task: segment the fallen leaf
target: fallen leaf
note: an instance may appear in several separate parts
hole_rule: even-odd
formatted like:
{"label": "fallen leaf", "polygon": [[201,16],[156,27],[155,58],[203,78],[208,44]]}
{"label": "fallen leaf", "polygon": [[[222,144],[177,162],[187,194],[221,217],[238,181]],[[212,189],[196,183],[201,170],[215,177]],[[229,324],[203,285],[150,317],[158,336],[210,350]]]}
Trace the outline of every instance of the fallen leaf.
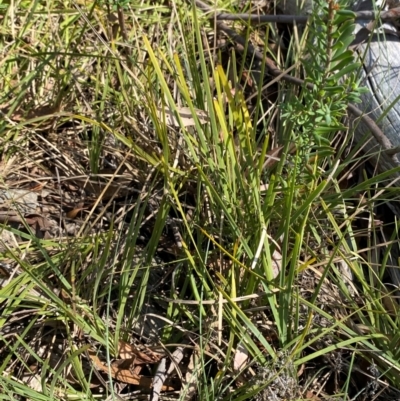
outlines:
{"label": "fallen leaf", "polygon": [[22,216],[16,212],[9,210],[11,211],[0,211],[0,223],[6,223],[6,224],[11,222],[23,224],[27,224],[31,226],[37,230],[39,230],[43,232],[48,231],[53,227],[52,221],[40,215],[36,214],[30,214]]}
{"label": "fallen leaf", "polygon": [[[285,146],[279,146],[273,149],[272,149],[266,153],[263,169],[270,169],[276,165],[280,160],[284,147]],[[293,155],[296,151],[296,145],[292,142],[289,146],[288,153]]]}
{"label": "fallen leaf", "polygon": [[[180,127],[180,123],[173,110],[166,108],[165,109],[157,108],[158,117],[161,121],[165,121],[166,124],[171,126]],[[177,107],[176,109],[179,115],[181,120],[184,127],[193,126],[195,125],[195,120],[191,111],[189,107]],[[206,112],[202,110],[198,109],[194,109],[194,110],[199,121],[202,124],[209,122],[209,118]]]}
{"label": "fallen leaf", "polygon": [[249,357],[247,349],[240,343],[237,347],[236,350],[234,357],[233,363],[233,367],[234,371],[238,373],[242,371],[245,366]]}
{"label": "fallen leaf", "polygon": [[278,250],[274,250],[272,257],[272,262],[273,278],[276,278],[279,274],[281,270],[282,258],[282,256]]}
{"label": "fallen leaf", "polygon": [[[137,385],[143,388],[148,389],[152,388],[153,383],[153,379],[148,377],[142,376],[135,373],[130,369],[121,368],[112,364],[109,367],[102,363],[99,357],[92,351],[87,351],[96,369],[100,371],[111,375],[115,379],[125,383]],[[162,386],[162,391],[170,391],[175,390],[172,386]]]}
{"label": "fallen leaf", "polygon": [[307,391],[306,396],[306,398],[304,399],[311,401],[318,401],[322,400],[311,391]]}
{"label": "fallen leaf", "polygon": [[151,350],[145,347],[145,352],[140,351],[133,345],[129,344],[124,341],[120,340],[118,347],[118,354],[121,359],[128,359],[135,358],[135,365],[142,364],[153,364],[159,362],[163,356],[162,355]]}
{"label": "fallen leaf", "polygon": [[66,217],[70,219],[74,219],[79,214],[77,213],[82,212],[80,211],[87,209],[82,205],[84,205],[83,203],[79,203],[76,208],[73,209],[66,213]]}
{"label": "fallen leaf", "polygon": [[135,358],[131,358],[129,359],[117,359],[112,362],[111,363],[112,366],[120,370],[129,370],[133,373],[135,373],[139,375],[142,368],[141,366],[139,370],[135,370]]}
{"label": "fallen leaf", "polygon": [[242,75],[242,79],[241,80],[243,85],[245,85],[251,88],[255,85],[254,84],[250,74],[249,75],[249,71],[243,71]]}

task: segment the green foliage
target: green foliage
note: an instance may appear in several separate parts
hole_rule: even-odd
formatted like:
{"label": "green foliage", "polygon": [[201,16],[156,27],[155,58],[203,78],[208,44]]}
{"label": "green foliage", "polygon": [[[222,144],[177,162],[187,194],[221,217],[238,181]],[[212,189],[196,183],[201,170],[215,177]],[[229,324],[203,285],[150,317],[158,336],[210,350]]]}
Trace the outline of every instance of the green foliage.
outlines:
{"label": "green foliage", "polygon": [[365,88],[360,88],[357,78],[357,71],[360,67],[360,63],[356,62],[352,51],[347,48],[354,38],[354,13],[340,10],[344,5],[343,1],[336,3],[332,0],[327,2],[318,0],[315,5],[314,11],[308,27],[308,36],[302,61],[305,73],[305,83],[298,98],[293,97],[290,102],[284,102],[282,116],[287,123],[293,124],[293,139],[301,148],[302,155],[305,159],[313,146],[319,147],[329,145],[334,133],[345,128],[342,123],[343,118],[346,114],[347,105],[351,102],[358,102]]}

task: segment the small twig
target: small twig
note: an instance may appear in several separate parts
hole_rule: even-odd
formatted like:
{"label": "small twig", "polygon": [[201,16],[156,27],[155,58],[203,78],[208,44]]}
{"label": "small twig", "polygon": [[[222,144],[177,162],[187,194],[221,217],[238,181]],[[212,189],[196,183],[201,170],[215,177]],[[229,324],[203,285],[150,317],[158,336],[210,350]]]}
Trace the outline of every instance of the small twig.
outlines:
{"label": "small twig", "polygon": [[153,382],[153,386],[150,397],[150,401],[158,401],[160,397],[161,393],[161,390],[166,378],[167,374],[166,362],[166,358],[162,358],[157,368],[157,371],[154,378]]}
{"label": "small twig", "polygon": [[[247,301],[252,299],[256,299],[273,294],[277,293],[285,289],[276,288],[272,288],[269,293],[265,292],[256,293],[244,296],[231,298],[229,301],[226,299],[222,300],[222,303],[225,304],[229,302],[242,302]],[[218,300],[207,300],[199,301],[191,300],[175,299],[163,297],[160,297],[161,300],[170,303],[174,304],[187,305],[214,305],[221,301]]]}
{"label": "small twig", "polygon": [[[217,15],[216,22],[217,28],[224,32],[232,41],[248,49],[249,56],[252,56],[260,61],[264,61],[269,73],[275,77],[279,76],[285,81],[302,87],[305,83],[302,79],[286,74],[277,67],[273,60],[267,57],[264,57],[263,53],[255,49],[251,43],[247,43],[246,39],[222,22],[218,20],[218,13]],[[348,111],[354,116],[361,119],[369,129],[377,141],[385,151],[389,150],[388,155],[393,147],[389,140],[371,117],[366,114],[355,106],[349,103],[348,107]],[[207,12],[211,12],[214,10],[200,0],[195,0],[195,5],[202,10]],[[394,8],[385,13],[396,12],[398,16],[400,13],[400,8]],[[307,88],[313,89],[313,85],[310,83],[306,83]],[[214,16],[210,14],[210,19],[214,20]]]}
{"label": "small twig", "polygon": [[178,367],[184,356],[184,348],[180,345],[171,355],[171,364],[167,370],[166,363],[166,358],[161,359],[154,378],[152,391],[150,397],[150,401],[158,401],[160,397],[160,394],[163,388],[164,383],[169,375],[176,369],[178,372]]}

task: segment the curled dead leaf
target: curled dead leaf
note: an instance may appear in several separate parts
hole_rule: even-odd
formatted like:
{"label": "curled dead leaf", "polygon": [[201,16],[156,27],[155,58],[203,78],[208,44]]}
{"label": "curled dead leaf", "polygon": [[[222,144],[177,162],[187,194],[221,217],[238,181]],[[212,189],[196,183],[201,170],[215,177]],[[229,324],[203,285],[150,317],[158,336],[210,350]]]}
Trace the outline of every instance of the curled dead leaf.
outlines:
{"label": "curled dead leaf", "polygon": [[[142,376],[135,373],[134,369],[135,359],[131,358],[123,363],[121,362],[113,364],[109,366],[102,363],[100,359],[94,351],[89,351],[88,354],[94,365],[96,369],[100,371],[111,375],[114,379],[122,382],[139,386],[145,389],[151,389],[153,384],[153,379],[149,377]],[[172,391],[175,389],[173,387],[165,385],[162,389],[162,391]]]}

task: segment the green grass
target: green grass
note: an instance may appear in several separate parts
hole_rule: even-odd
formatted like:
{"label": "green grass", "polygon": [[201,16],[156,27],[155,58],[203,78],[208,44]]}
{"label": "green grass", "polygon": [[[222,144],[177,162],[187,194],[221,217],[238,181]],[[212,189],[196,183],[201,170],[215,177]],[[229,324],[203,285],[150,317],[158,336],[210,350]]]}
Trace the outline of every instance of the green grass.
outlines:
{"label": "green grass", "polygon": [[[0,66],[1,132],[0,136],[2,189],[25,188],[39,195],[36,213],[26,215],[11,201],[1,227],[15,240],[1,236],[1,261],[5,269],[0,290],[0,400],[82,400],[139,399],[147,394],[162,359],[176,365],[164,383],[161,399],[237,400],[376,399],[387,399],[400,391],[399,322],[395,286],[386,284],[390,267],[397,266],[397,220],[379,222],[374,208],[397,196],[396,188],[386,188],[392,172],[369,176],[363,166],[369,158],[350,146],[352,131],[332,130],[328,143],[302,142],[300,121],[285,117],[285,105],[306,105],[308,97],[292,85],[270,85],[268,98],[262,89],[265,66],[222,41],[203,14],[186,2],[111,5],[107,2],[8,1],[0,7],[3,56]],[[263,49],[283,67],[299,62],[292,74],[301,76],[301,58],[307,47],[307,31],[295,31],[284,53]],[[275,30],[265,25],[258,33],[274,39]],[[255,28],[237,24],[253,41]]]}

